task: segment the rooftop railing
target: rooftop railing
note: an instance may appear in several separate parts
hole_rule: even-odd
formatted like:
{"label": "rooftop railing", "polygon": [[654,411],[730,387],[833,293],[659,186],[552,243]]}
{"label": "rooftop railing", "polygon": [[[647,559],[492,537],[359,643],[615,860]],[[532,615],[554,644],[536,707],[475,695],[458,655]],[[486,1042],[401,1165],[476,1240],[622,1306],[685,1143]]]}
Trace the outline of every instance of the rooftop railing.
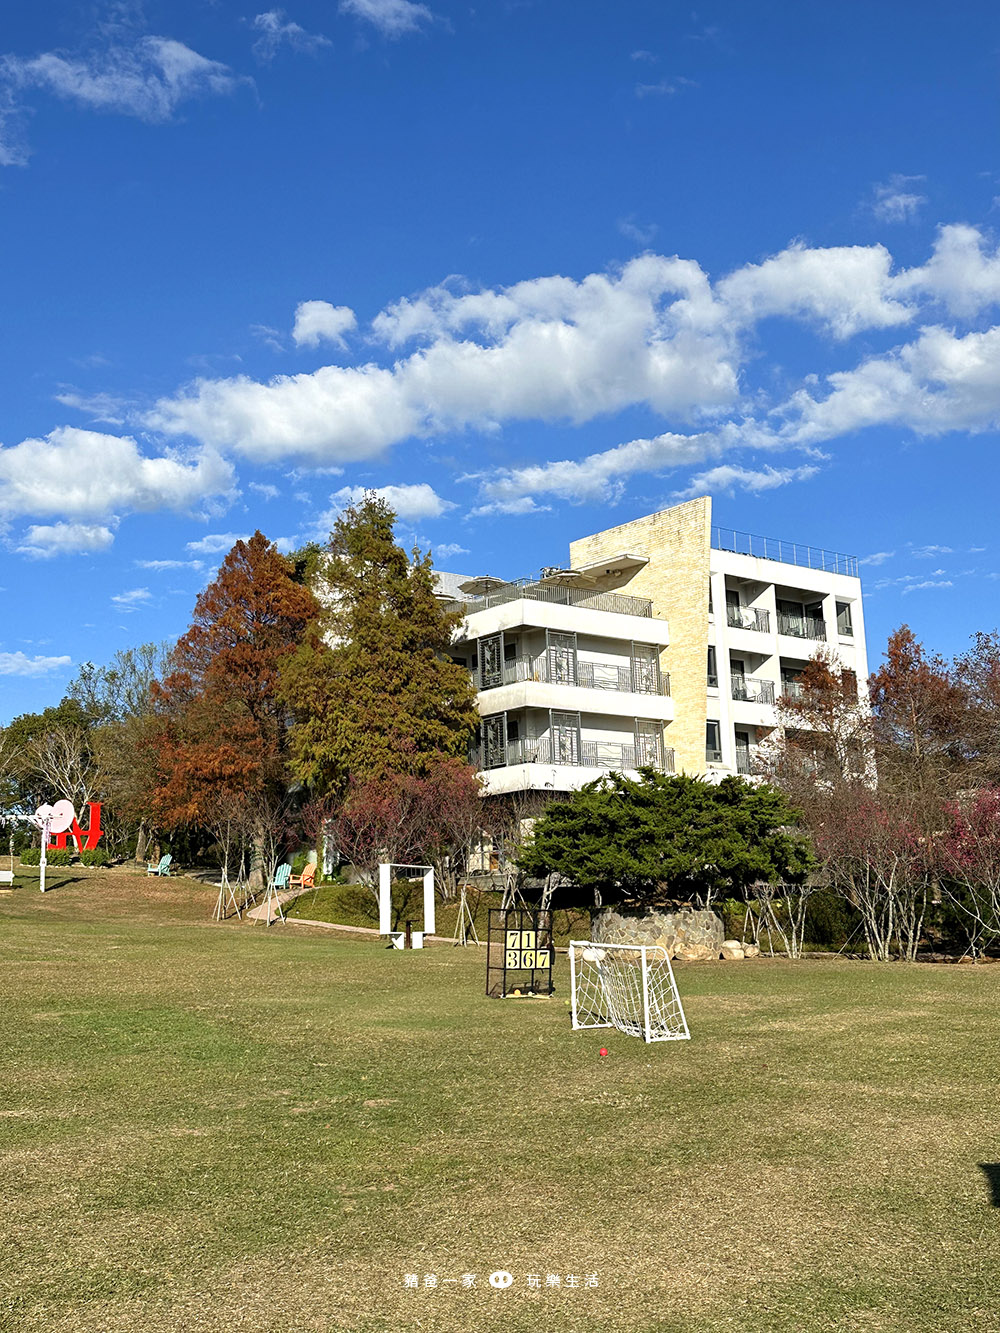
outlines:
{"label": "rooftop railing", "polygon": [[724,528],[712,528],[711,546],[716,549],[767,559],[825,572],[858,577],[858,560],[856,556],[835,552],[774,538],[765,537]]}
{"label": "rooftop railing", "polygon": [[652,602],[648,599],[615,592],[604,592],[569,586],[543,584],[535,580],[524,579],[509,582],[491,590],[480,597],[464,600],[462,604],[467,614],[520,600],[536,601],[648,618],[652,617]]}

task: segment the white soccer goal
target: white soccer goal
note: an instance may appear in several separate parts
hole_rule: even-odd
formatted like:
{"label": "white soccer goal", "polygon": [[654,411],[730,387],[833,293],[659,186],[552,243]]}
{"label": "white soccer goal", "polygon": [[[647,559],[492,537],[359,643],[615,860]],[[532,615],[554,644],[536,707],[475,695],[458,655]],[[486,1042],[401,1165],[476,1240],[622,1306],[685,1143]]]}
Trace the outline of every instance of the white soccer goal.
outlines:
{"label": "white soccer goal", "polygon": [[667,950],[661,946],[614,944],[571,941],[569,949],[572,993],[572,1025],[574,1029],[613,1027],[628,1035],[640,1036],[647,1042],[689,1039],[690,1035]]}

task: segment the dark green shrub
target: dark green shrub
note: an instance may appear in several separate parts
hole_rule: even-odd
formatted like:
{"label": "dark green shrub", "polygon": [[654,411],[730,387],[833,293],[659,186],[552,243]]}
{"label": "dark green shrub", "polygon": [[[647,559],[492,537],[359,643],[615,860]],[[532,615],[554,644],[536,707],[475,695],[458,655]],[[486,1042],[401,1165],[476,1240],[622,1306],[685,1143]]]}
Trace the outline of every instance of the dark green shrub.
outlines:
{"label": "dark green shrub", "polygon": [[111,864],[111,858],[109,853],[104,848],[95,848],[93,849],[85,849],[80,854],[80,861],[83,866],[100,867],[105,867]]}
{"label": "dark green shrub", "polygon": [[822,950],[839,951],[850,941],[852,948],[862,949],[865,940],[859,928],[861,919],[860,914],[843,896],[830,889],[821,889],[809,897],[805,925],[805,939],[807,946]]}
{"label": "dark green shrub", "polygon": [[65,867],[70,865],[74,854],[74,852],[68,848],[61,849],[49,849],[46,854],[47,865],[54,867]]}
{"label": "dark green shrub", "polygon": [[40,863],[40,848],[25,848],[20,854],[20,860],[22,865],[33,866],[38,866]]}

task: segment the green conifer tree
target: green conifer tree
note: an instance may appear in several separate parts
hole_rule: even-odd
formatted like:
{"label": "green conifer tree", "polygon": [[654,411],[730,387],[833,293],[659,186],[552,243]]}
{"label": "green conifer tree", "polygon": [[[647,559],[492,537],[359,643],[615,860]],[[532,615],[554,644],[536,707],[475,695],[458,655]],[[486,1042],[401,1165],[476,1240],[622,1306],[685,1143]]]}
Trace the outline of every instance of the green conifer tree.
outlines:
{"label": "green conifer tree", "polygon": [[436,597],[430,557],[415,548],[410,559],[393,538],[394,513],[380,497],[370,492],[338,518],[326,549],[316,563],[315,590],[323,608],[296,652],[283,665],[281,691],[295,718],[291,736],[291,763],[295,776],[318,793],[342,794],[348,780],[365,781],[393,773],[428,774],[443,756],[465,757],[478,715],[469,671],[451,661],[450,648],[461,615],[449,612]]}

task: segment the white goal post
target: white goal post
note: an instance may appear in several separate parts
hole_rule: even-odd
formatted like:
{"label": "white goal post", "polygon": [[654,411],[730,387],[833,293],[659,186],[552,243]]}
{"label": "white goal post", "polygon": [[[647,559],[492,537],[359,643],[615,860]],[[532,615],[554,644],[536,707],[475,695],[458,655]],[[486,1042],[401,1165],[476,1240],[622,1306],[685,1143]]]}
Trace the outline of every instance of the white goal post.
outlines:
{"label": "white goal post", "polygon": [[661,946],[602,943],[570,941],[572,1029],[615,1028],[628,1035],[640,1036],[647,1042],[689,1039],[690,1035],[667,950]]}

